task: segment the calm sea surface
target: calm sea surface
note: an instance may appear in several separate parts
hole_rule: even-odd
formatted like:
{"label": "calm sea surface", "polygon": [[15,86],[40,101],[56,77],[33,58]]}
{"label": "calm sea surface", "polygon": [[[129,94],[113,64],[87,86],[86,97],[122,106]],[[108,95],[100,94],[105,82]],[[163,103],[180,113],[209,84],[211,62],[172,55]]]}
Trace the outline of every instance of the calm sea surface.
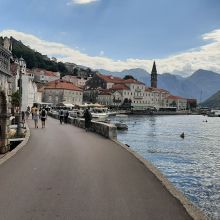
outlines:
{"label": "calm sea surface", "polygon": [[[212,118],[201,116],[191,116],[140,116],[118,117],[112,118],[112,121],[120,121],[126,123],[128,126],[128,131],[122,131],[118,132],[118,140],[128,145],[146,159],[152,162],[176,187],[186,195],[186,197],[199,207],[212,219],[220,219],[220,117]],[[181,132],[185,132],[185,139],[180,138]]]}

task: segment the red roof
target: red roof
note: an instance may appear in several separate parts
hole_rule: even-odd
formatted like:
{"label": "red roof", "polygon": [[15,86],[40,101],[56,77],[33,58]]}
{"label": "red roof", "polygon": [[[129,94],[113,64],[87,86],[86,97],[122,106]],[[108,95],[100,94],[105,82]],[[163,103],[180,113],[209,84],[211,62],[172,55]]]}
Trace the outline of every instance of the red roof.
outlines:
{"label": "red roof", "polygon": [[45,87],[45,89],[61,89],[66,90],[79,91],[83,91],[80,88],[73,84],[73,83],[62,80],[54,80],[56,81],[49,82]]}
{"label": "red roof", "polygon": [[111,90],[129,90],[131,89],[127,86],[123,84],[116,84],[112,86]]}
{"label": "red roof", "polygon": [[171,95],[166,98],[168,99],[172,99],[176,100],[181,99],[186,99],[184,98],[179,96],[175,96]]}
{"label": "red roof", "polygon": [[142,82],[138,81],[134,79],[126,79],[128,80],[124,80],[122,81],[126,84],[135,84],[146,85]]}
{"label": "red roof", "polygon": [[118,77],[115,77],[111,75],[107,75],[97,74],[97,76],[107,82],[112,83],[122,83],[123,81],[123,79]]}
{"label": "red roof", "polygon": [[51,77],[57,76],[57,72],[54,72],[43,69],[37,68],[36,68],[33,70],[35,75],[44,74],[46,76],[53,76]]}
{"label": "red roof", "polygon": [[116,77],[111,75],[107,75],[97,74],[97,76],[107,82],[117,84],[140,84],[144,85],[145,84],[141,82],[133,79],[129,79],[125,80],[119,77]]}
{"label": "red roof", "polygon": [[56,77],[57,76],[55,72],[45,70],[45,71],[44,75],[47,76]]}

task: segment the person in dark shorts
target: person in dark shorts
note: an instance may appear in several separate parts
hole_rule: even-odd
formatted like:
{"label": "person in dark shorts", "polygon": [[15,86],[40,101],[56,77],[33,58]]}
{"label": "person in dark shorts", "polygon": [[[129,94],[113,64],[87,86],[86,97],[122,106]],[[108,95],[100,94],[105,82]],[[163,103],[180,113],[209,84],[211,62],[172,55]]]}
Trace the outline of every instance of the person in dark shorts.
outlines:
{"label": "person in dark shorts", "polygon": [[68,123],[69,112],[70,111],[66,110],[64,112],[64,123],[68,124],[66,123]]}
{"label": "person in dark shorts", "polygon": [[45,123],[47,116],[47,112],[45,108],[43,108],[40,113],[40,116],[42,124],[42,128],[45,128]]}
{"label": "person in dark shorts", "polygon": [[88,131],[89,131],[89,130],[91,126],[92,115],[91,114],[89,110],[89,108],[87,108],[84,113],[85,123],[85,130]]}
{"label": "person in dark shorts", "polygon": [[64,112],[62,108],[59,112],[60,125],[61,124],[62,124],[64,120]]}

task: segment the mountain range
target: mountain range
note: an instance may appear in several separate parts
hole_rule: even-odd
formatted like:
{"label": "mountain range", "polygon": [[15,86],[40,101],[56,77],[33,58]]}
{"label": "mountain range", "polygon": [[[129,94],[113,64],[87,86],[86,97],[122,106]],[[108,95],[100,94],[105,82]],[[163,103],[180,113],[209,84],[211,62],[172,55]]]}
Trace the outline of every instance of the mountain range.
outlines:
{"label": "mountain range", "polygon": [[[220,90],[220,74],[210,71],[200,69],[192,74],[191,76],[185,78],[178,75],[174,75],[169,73],[158,74],[158,87],[165,89],[172,93],[174,95],[181,96],[187,98],[194,98],[198,100],[198,102],[202,102]],[[34,68],[42,68],[53,71],[59,71],[62,75],[72,74],[67,68],[69,64],[60,62],[55,62],[51,60],[46,56],[24,45],[21,41],[11,38],[13,46],[13,56],[18,57],[23,57],[27,63],[27,67],[31,69]],[[143,69],[137,68],[135,69],[125,70],[121,72],[111,72],[103,69],[97,70],[103,74],[116,76],[123,77],[127,75],[131,75],[138,80],[145,83],[148,86],[150,86],[150,74]],[[2,44],[4,38],[0,37],[0,44]],[[87,68],[90,73],[91,69]]]}
{"label": "mountain range", "polygon": [[[197,99],[198,102],[202,102],[210,97],[215,93],[220,90],[220,74],[211,71],[199,69],[190,76],[188,77],[182,77],[177,75],[169,74],[171,73],[158,74],[158,88],[162,88],[167,90],[174,95],[181,96],[187,98],[192,98]],[[149,73],[143,69],[138,68],[136,69],[125,70],[121,72],[112,72],[105,70],[101,69],[99,70],[102,74],[123,77],[127,75],[132,75],[136,79],[144,83],[148,86],[150,86],[150,79],[151,77]]]}

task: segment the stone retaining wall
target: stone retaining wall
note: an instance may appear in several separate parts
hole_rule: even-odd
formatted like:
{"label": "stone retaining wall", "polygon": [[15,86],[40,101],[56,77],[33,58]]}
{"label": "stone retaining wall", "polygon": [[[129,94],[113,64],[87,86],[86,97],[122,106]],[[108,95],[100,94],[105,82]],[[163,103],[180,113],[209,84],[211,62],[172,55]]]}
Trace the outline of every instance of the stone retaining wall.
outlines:
{"label": "stone retaining wall", "polygon": [[[91,131],[92,131],[101,135],[107,138],[115,140],[117,139],[117,129],[115,125],[105,123],[101,122],[97,122],[93,121],[91,123]],[[75,118],[69,117],[68,119],[68,123],[81,128],[85,128],[85,120],[82,118]],[[56,119],[59,119],[59,115],[54,113],[48,113],[48,115]]]}

